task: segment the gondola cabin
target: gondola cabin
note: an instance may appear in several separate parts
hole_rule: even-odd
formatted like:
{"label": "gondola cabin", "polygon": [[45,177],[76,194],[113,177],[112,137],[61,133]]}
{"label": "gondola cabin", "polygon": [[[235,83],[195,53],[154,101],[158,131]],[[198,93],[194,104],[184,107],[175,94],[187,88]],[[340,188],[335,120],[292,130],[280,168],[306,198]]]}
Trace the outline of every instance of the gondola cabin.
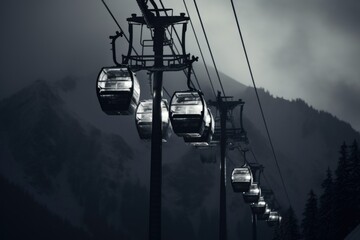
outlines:
{"label": "gondola cabin", "polygon": [[260,196],[259,201],[255,203],[251,203],[250,206],[252,210],[253,213],[258,214],[264,214],[266,209],[266,205],[267,205],[265,201],[263,196]]}
{"label": "gondola cabin", "polygon": [[258,202],[261,194],[261,190],[258,184],[256,183],[252,183],[250,186],[249,190],[245,192],[243,192],[243,198],[246,204],[247,203],[254,203]]}
{"label": "gondola cabin", "polygon": [[173,130],[178,136],[183,137],[201,137],[205,129],[206,116],[208,113],[205,100],[202,93],[197,91],[179,91],[174,93],[171,100],[170,105],[170,114],[169,114]]}
{"label": "gondola cabin", "polygon": [[209,144],[212,138],[213,132],[214,134],[215,124],[214,119],[210,109],[207,109],[207,113],[205,117],[205,128],[202,135],[199,137],[184,137],[184,141],[190,145],[197,147],[202,147],[209,146]]}
{"label": "gondola cabin", "polygon": [[[152,131],[152,118],[153,100],[151,99],[149,100],[144,100],[140,101],[137,107],[135,116],[135,120],[138,132],[140,138],[144,140],[149,140],[151,139]],[[166,100],[162,100],[161,104],[162,118],[162,136],[163,142],[167,141],[171,134],[171,126],[169,118],[168,109],[168,104]]]}
{"label": "gondola cabin", "polygon": [[104,67],[100,72],[98,76],[96,90],[97,88],[97,96],[101,107],[104,112],[109,115],[128,115],[134,113],[140,98],[140,86],[135,74],[127,67]]}
{"label": "gondola cabin", "polygon": [[281,218],[280,214],[276,211],[271,211],[269,215],[269,217],[267,221],[267,224],[270,226],[274,226],[278,224],[280,224],[281,220]]}
{"label": "gondola cabin", "polygon": [[257,217],[258,220],[268,220],[271,210],[267,204],[266,205],[265,210],[263,214],[258,214]]}
{"label": "gondola cabin", "polygon": [[234,192],[244,192],[248,191],[253,180],[251,171],[249,167],[245,166],[242,167],[234,169],[232,173],[231,180],[231,182],[233,189]]}

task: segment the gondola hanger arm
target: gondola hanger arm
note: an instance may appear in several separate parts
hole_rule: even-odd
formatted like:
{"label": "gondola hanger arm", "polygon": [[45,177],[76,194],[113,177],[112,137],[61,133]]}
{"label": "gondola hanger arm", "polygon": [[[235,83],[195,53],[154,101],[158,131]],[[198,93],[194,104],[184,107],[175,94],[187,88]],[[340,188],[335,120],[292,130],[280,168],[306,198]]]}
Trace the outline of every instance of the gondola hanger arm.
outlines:
{"label": "gondola hanger arm", "polygon": [[106,3],[105,0],[101,0],[103,4],[107,10],[108,12],[111,16],[114,21],[120,30],[121,35],[122,34],[124,33],[122,28],[121,27],[119,23],[115,17]]}
{"label": "gondola hanger arm", "polygon": [[241,150],[243,154],[244,164],[242,165],[247,165],[248,163],[246,157],[247,150],[248,151],[250,151],[246,148],[245,148]]}
{"label": "gondola hanger arm", "polygon": [[153,6],[155,10],[157,18],[158,17],[160,16],[159,9],[157,5],[154,0],[149,0],[150,2]]}
{"label": "gondola hanger arm", "polygon": [[[146,2],[143,0],[136,0],[137,3],[144,17],[144,19],[148,27],[153,27],[154,25],[154,17],[155,17],[153,13],[149,10],[147,4],[147,0]],[[153,2],[153,0],[150,0],[150,2]]]}
{"label": "gondola hanger arm", "polygon": [[116,66],[120,66],[121,64],[117,61],[116,50],[116,41],[119,37],[123,37],[123,32],[116,31],[116,34],[115,35],[108,37],[111,39],[111,43],[112,49],[111,47],[113,58],[113,60],[116,65]]}
{"label": "gondola hanger arm", "polygon": [[191,86],[191,80],[192,64],[196,61],[198,61],[198,57],[192,56],[192,57],[191,61],[190,59],[188,65],[187,80],[187,84],[188,88],[192,91],[197,90],[195,91],[200,91]]}

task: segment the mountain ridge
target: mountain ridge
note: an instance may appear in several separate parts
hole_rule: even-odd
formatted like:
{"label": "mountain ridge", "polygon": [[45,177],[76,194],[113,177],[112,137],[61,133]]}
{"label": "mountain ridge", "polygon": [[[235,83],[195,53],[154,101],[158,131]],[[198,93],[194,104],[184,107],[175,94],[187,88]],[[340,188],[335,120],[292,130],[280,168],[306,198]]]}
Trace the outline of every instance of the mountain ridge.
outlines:
{"label": "mountain ridge", "polygon": [[[101,112],[95,93],[95,84],[89,84],[88,78],[76,80],[75,85],[67,80],[71,87],[41,81],[0,102],[0,130],[7,145],[2,144],[0,155],[2,159],[1,168],[5,163],[5,158],[16,163],[12,173],[19,167],[29,169],[21,174],[27,175],[22,186],[28,189],[38,185],[40,192],[32,191],[39,202],[42,195],[67,194],[79,206],[61,206],[55,200],[51,209],[68,207],[78,211],[75,223],[91,231],[94,236],[101,236],[109,231],[109,239],[135,234],[133,239],[144,239],[147,229],[138,225],[147,226],[147,208],[150,143],[138,140],[133,116],[121,117],[108,116]],[[308,188],[318,184],[329,165],[334,169],[337,161],[337,150],[339,142],[359,139],[359,133],[353,130],[350,125],[326,113],[314,109],[301,100],[290,101],[272,97],[266,90],[259,89],[260,95],[273,139],[278,158],[291,199],[299,217],[302,210]],[[181,138],[174,136],[163,147],[164,195],[164,216],[167,228],[165,235],[178,235],[180,240],[183,231],[194,237],[202,235],[199,229],[204,221],[213,224],[210,236],[216,236],[218,189],[218,167],[216,163],[203,164],[202,160],[210,156],[184,145]],[[241,85],[236,89],[237,82],[232,80],[232,92],[235,98],[240,98],[245,101],[244,122],[252,147],[258,159],[265,167],[265,173],[282,207],[286,209],[287,203],[268,143],[266,135],[252,88]],[[232,239],[244,234],[250,226],[250,212],[247,205],[242,202],[241,196],[234,194],[228,187],[229,211],[229,232]],[[238,152],[230,151],[227,172],[230,177],[232,168],[243,164]],[[270,229],[260,223],[264,238],[269,237]],[[177,221],[184,225],[181,230],[173,226]],[[69,212],[55,212],[71,219]],[[183,76],[178,76],[172,81],[180,83]],[[239,123],[239,115],[235,114],[235,122]],[[205,96],[211,96],[211,92],[205,92]],[[224,81],[227,90],[229,81]],[[216,154],[215,148],[209,155]],[[43,204],[50,200],[42,199]],[[243,213],[239,219],[238,211]],[[32,120],[26,122],[27,116]]]}

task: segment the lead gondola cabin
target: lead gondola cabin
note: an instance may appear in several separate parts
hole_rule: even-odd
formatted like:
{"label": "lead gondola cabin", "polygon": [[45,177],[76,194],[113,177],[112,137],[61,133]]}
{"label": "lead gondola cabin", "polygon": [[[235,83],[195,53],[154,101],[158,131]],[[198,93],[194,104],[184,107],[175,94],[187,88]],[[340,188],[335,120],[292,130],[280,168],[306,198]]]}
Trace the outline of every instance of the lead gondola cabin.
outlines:
{"label": "lead gondola cabin", "polygon": [[140,86],[135,74],[127,67],[106,67],[102,68],[98,76],[96,88],[97,92],[97,96],[101,107],[104,112],[109,115],[128,115],[134,113],[140,98]]}

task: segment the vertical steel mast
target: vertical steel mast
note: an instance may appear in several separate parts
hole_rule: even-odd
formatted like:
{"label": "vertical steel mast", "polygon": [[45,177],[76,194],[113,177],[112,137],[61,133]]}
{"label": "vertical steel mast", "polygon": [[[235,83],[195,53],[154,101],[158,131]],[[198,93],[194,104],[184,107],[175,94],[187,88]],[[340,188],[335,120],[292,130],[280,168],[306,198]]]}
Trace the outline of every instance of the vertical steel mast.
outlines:
{"label": "vertical steel mast", "polygon": [[[152,124],[151,151],[151,168],[150,187],[150,191],[149,234],[149,240],[161,239],[161,202],[162,170],[162,124],[161,107],[163,80],[163,71],[157,71],[154,73],[153,84],[153,101]],[[156,27],[154,30],[154,45],[155,61],[154,66],[160,68],[163,66],[163,46],[165,30],[163,27]]]}
{"label": "vertical steel mast", "polygon": [[252,238],[253,240],[257,240],[257,217],[256,212],[255,214],[252,210]]}
{"label": "vertical steel mast", "polygon": [[220,173],[220,212],[219,239],[223,240],[221,239],[227,240],[227,221],[226,200],[226,153],[227,141],[226,126],[227,114],[227,110],[224,106],[224,102],[222,100],[220,96],[220,94],[218,94],[218,100],[220,107],[221,134],[220,143],[221,152]]}
{"label": "vertical steel mast", "polygon": [[209,101],[209,105],[216,107],[220,113],[220,127],[221,129],[220,136],[221,159],[220,164],[220,191],[219,214],[219,240],[227,240],[227,220],[226,197],[226,159],[227,141],[228,137],[234,129],[227,129],[227,120],[229,120],[228,114],[232,112],[233,109],[239,105],[243,105],[244,103],[241,99],[234,101],[229,99],[233,97],[221,96],[221,92],[218,92],[217,98],[216,102]]}
{"label": "vertical steel mast", "polygon": [[[134,15],[128,19],[129,22],[145,25],[153,32],[153,56],[146,55],[140,56],[123,56],[123,62],[129,63],[129,66],[138,70],[147,70],[154,73],[152,95],[153,100],[152,117],[151,155],[150,180],[149,225],[149,240],[161,240],[162,236],[161,223],[162,189],[162,111],[161,104],[163,93],[163,71],[178,71],[187,68],[191,62],[188,55],[185,54],[185,47],[183,44],[183,55],[178,56],[172,55],[164,55],[164,51],[165,31],[168,26],[189,20],[183,13],[179,16],[168,16],[166,11],[170,9],[158,9],[154,1],[150,0],[151,5],[155,8],[150,10],[144,0],[136,0],[143,15],[141,18]],[[166,58],[167,66],[164,65],[164,58]],[[129,29],[132,35],[132,25]],[[185,31],[183,31],[183,40],[185,36]],[[153,62],[152,67],[147,64]],[[131,50],[131,46],[129,46],[129,53]],[[165,16],[160,15],[165,12]],[[176,59],[176,65],[174,59]]]}

